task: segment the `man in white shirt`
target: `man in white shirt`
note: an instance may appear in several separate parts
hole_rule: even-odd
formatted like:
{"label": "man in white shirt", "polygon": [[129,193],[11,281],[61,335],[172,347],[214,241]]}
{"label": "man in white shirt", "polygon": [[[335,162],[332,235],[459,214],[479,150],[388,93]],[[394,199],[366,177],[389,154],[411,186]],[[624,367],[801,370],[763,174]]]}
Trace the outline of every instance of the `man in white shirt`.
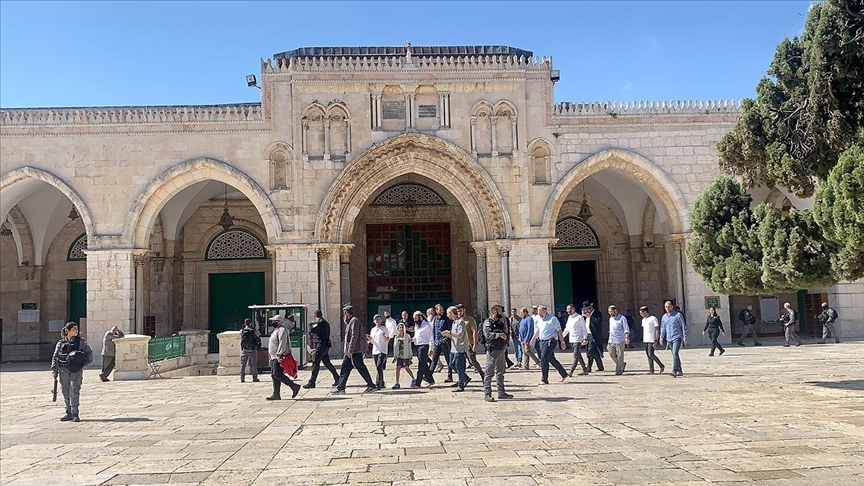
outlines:
{"label": "man in white shirt", "polygon": [[665,367],[661,361],[655,356],[655,347],[659,342],[660,330],[660,326],[659,322],[655,316],[651,315],[647,306],[642,306],[639,310],[642,319],[643,341],[646,354],[648,358],[649,366],[649,372],[646,374],[655,374],[654,366],[655,362],[659,366],[661,375],[664,371]]}
{"label": "man in white shirt", "polygon": [[625,347],[630,341],[630,331],[625,316],[618,313],[616,306],[612,305],[607,308],[610,316],[609,321],[609,332],[608,349],[611,357],[616,364],[616,375],[622,375],[626,366],[624,359]]}
{"label": "man in white shirt", "polygon": [[587,334],[588,334],[586,322],[583,316],[577,313],[573,304],[569,304],[566,309],[568,314],[567,322],[563,334],[564,337],[569,337],[569,341],[573,349],[573,360],[571,368],[568,375],[572,377],[577,365],[581,366],[582,370],[581,376],[587,375],[587,367],[581,353],[583,346],[587,346]]}
{"label": "man in white shirt", "polygon": [[381,390],[385,387],[383,375],[386,368],[386,363],[388,356],[388,344],[391,339],[387,328],[382,325],[382,317],[376,314],[373,319],[375,325],[371,330],[367,339],[372,345],[373,360],[377,369],[376,386],[377,390]]}

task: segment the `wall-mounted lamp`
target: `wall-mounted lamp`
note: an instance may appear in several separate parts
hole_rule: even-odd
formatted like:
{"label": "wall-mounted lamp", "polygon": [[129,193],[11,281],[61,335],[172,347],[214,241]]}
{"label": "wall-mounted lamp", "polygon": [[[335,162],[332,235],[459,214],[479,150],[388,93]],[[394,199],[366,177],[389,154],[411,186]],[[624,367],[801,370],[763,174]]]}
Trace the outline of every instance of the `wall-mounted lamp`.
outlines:
{"label": "wall-mounted lamp", "polygon": [[73,207],[70,211],[68,215],[68,218],[73,221],[77,219],[79,216],[76,209]]}
{"label": "wall-mounted lamp", "polygon": [[261,89],[261,88],[257,83],[257,79],[255,75],[251,74],[246,76],[246,80],[248,88],[249,87],[255,87],[259,89]]}

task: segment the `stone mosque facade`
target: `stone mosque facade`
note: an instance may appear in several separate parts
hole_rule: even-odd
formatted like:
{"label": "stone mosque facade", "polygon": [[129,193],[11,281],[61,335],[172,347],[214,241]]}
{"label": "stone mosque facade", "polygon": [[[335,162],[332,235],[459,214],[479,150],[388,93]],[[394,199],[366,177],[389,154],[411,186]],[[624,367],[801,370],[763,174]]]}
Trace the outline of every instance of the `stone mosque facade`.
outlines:
{"label": "stone mosque facade", "polygon": [[[421,311],[435,303],[463,303],[480,316],[495,302],[511,308],[545,303],[560,313],[567,303],[591,300],[602,310],[612,303],[622,310],[648,305],[658,316],[665,299],[683,307],[697,344],[708,304],[717,303],[726,324],[749,301],[766,314],[761,297],[725,296],[710,291],[683,258],[695,198],[719,175],[715,144],[741,114],[734,101],[686,101],[555,103],[553,89],[560,76],[550,59],[507,46],[409,46],[298,48],[261,62],[261,102],[224,105],[3,109],[0,124],[0,308],[3,361],[47,360],[63,321],[81,322],[97,355],[103,333],[115,325],[133,333],[163,336],[202,328],[214,333],[238,329],[251,304],[297,302],[321,309],[332,323],[340,321],[340,307],[351,302],[364,322],[383,309]],[[860,282],[772,297],[794,301],[803,311],[825,298],[839,310],[843,334],[864,336],[864,285]],[[754,190],[754,199],[797,208],[811,204],[779,190]],[[763,333],[775,332],[774,324],[763,322]],[[220,226],[226,210],[232,221]]]}

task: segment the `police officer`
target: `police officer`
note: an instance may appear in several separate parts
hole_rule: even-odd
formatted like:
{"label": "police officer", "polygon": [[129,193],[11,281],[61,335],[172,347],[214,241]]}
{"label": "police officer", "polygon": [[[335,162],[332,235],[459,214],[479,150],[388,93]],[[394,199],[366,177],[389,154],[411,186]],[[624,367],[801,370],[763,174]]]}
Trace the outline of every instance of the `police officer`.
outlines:
{"label": "police officer", "polygon": [[482,331],[484,336],[487,355],[486,359],[484,380],[485,402],[495,402],[491,390],[492,378],[495,377],[498,395],[498,399],[512,399],[512,395],[506,393],[504,385],[504,375],[506,368],[506,351],[509,340],[509,321],[503,320],[502,317],[504,310],[501,305],[494,305],[490,310],[490,317],[484,321]]}
{"label": "police officer", "polygon": [[840,343],[840,337],[836,330],[835,325],[838,315],[836,311],[832,307],[831,309],[826,301],[821,304],[822,311],[817,318],[823,325],[823,331],[822,338],[817,344],[825,344],[827,338],[830,336],[834,338],[836,343]]}
{"label": "police officer", "polygon": [[61,331],[61,337],[56,346],[52,358],[51,366],[52,374],[55,379],[59,378],[66,408],[65,415],[59,420],[79,422],[79,403],[80,391],[83,379],[83,369],[93,361],[93,354],[91,349],[84,338],[80,336],[77,324],[73,322],[68,322]]}
{"label": "police officer", "polygon": [[338,386],[339,375],[330,360],[329,353],[332,345],[330,337],[330,324],[323,318],[323,314],[321,310],[314,311],[315,322],[311,324],[309,335],[311,346],[313,363],[310,377],[307,383],[302,387],[308,389],[315,388],[318,374],[322,363],[332,375],[334,382],[332,386]]}

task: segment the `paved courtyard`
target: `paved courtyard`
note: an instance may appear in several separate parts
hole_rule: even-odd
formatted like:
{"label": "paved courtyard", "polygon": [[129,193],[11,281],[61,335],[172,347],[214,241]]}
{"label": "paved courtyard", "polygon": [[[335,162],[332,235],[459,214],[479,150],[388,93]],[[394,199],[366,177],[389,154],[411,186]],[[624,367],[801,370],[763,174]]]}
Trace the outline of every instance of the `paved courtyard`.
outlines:
{"label": "paved courtyard", "polygon": [[[236,377],[196,377],[130,382],[99,383],[96,370],[86,371],[81,408],[82,423],[59,423],[63,406],[50,402],[51,374],[33,365],[5,365],[0,374],[0,483],[5,485],[148,484],[340,484],[345,483],[478,485],[657,484],[858,485],[864,484],[864,342],[833,345],[730,347],[725,356],[709,358],[705,347],[686,348],[682,353],[685,377],[647,376],[645,354],[637,349],[627,353],[627,373],[618,377],[608,371],[538,387],[539,372],[512,371],[506,376],[515,400],[486,404],[476,376],[465,394],[442,387],[419,391],[401,390],[363,394],[356,372],[346,396],[330,396],[328,387],[302,391],[298,400],[264,401],[270,390],[269,379],[242,385]],[[664,351],[659,356],[671,369],[671,355]],[[392,383],[392,367],[387,370],[387,384]]]}

